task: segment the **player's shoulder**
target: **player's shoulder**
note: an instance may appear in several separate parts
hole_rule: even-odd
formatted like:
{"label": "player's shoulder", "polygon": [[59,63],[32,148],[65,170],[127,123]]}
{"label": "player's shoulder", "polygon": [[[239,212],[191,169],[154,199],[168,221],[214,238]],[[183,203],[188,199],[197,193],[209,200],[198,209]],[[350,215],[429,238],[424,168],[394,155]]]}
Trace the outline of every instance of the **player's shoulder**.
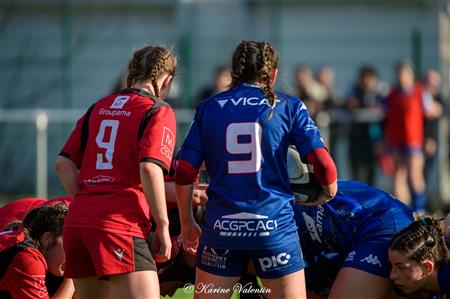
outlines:
{"label": "player's shoulder", "polygon": [[17,268],[26,273],[33,274],[41,274],[45,275],[46,270],[47,268],[47,264],[45,258],[41,252],[37,249],[33,247],[26,247],[16,254],[12,263]]}
{"label": "player's shoulder", "polygon": [[277,101],[281,104],[286,104],[291,107],[301,109],[305,109],[306,111],[306,107],[302,100],[293,95],[284,92],[278,91],[276,91],[277,99]]}
{"label": "player's shoulder", "polygon": [[201,114],[206,110],[216,109],[219,108],[223,108],[228,101],[233,97],[233,93],[232,90],[225,90],[227,91],[220,92],[209,97],[203,100],[197,104],[196,108],[196,112],[197,114]]}

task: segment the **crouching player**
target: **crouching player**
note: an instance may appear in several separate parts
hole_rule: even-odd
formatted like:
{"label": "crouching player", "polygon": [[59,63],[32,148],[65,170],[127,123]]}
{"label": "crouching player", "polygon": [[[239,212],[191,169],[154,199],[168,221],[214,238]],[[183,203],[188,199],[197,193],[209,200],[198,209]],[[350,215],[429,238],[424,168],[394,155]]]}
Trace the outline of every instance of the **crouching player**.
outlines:
{"label": "crouching player", "polygon": [[[448,246],[445,241],[444,232],[438,220],[433,218],[425,218],[411,223],[408,227],[399,232],[392,238],[389,248],[389,259],[393,266],[390,276],[396,286],[409,296],[418,297],[420,291],[428,292],[430,299],[433,293],[441,298],[450,298],[450,258]],[[423,293],[420,298],[424,298]]]}
{"label": "crouching player", "polygon": [[[63,230],[63,223],[68,210],[65,204],[60,204],[55,206],[44,206],[33,209],[26,215],[22,223],[23,227],[21,231],[8,231],[0,234],[0,298],[49,298],[48,292],[45,282],[47,271],[57,276],[62,276],[64,269],[64,256],[62,236]],[[53,297],[64,298],[72,298],[74,291],[73,282],[69,279],[65,279],[56,292]]]}
{"label": "crouching player", "polygon": [[[308,206],[299,204],[299,199],[294,207],[295,218],[299,229],[302,250],[308,265],[305,270],[307,290],[314,293],[329,293],[328,298],[385,298],[392,288],[392,284],[389,278],[391,268],[388,258],[389,241],[394,234],[410,224],[414,219],[413,211],[408,207],[387,193],[359,182],[353,181],[338,180],[338,192],[334,199],[324,204],[317,206]],[[299,191],[296,196],[303,196],[302,201],[314,201],[314,192],[310,191],[319,189],[312,178],[304,188],[297,186]]]}

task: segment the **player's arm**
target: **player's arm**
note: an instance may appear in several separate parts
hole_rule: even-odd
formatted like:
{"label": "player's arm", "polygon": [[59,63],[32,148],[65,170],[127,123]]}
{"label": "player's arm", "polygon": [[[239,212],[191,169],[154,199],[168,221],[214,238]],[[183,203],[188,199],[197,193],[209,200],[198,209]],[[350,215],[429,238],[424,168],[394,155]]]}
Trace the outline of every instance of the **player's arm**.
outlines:
{"label": "player's arm", "polygon": [[55,293],[51,298],[52,299],[72,298],[74,298],[75,290],[74,284],[72,279],[68,278],[64,278],[63,282],[61,284]]}
{"label": "player's arm", "polygon": [[198,177],[199,170],[195,168],[192,164],[184,160],[180,160],[176,171],[175,178],[175,186],[177,203],[179,208],[180,219],[181,223],[187,223],[187,224],[195,222],[192,209],[192,199],[193,195],[194,183]]}
{"label": "player's arm", "polygon": [[189,253],[195,253],[197,249],[199,240],[201,234],[201,230],[195,220],[192,209],[192,203],[194,184],[198,177],[199,170],[185,160],[180,160],[175,174],[175,184],[177,201],[178,207],[182,230],[182,238],[183,248]]}
{"label": "player's arm", "polygon": [[[193,207],[200,205],[206,205],[208,198],[206,193],[206,189],[208,185],[204,184],[194,184],[193,187],[192,199],[192,203]],[[166,180],[165,185],[166,201],[169,203],[177,203],[176,196],[176,192],[175,183],[173,182],[167,182]]]}
{"label": "player's arm", "polygon": [[72,198],[80,191],[80,187],[77,182],[79,174],[79,170],[76,164],[70,159],[63,156],[59,156],[56,161],[54,167],[57,174],[63,186],[66,191]]}
{"label": "player's arm", "polygon": [[91,106],[85,115],[82,116],[77,122],[75,128],[74,128],[64,146],[60,152],[58,157],[55,163],[54,168],[65,190],[72,198],[80,191],[80,187],[77,183],[81,163],[84,151],[82,139],[86,137],[86,127],[88,123],[90,114],[94,106]]}
{"label": "player's arm", "polygon": [[15,256],[14,259],[9,266],[6,274],[8,281],[12,281],[16,284],[12,288],[8,290],[11,294],[13,298],[31,299],[38,298],[49,298],[48,292],[45,283],[46,267],[42,256],[37,254],[34,249],[27,248]]}
{"label": "player's arm", "polygon": [[156,230],[159,240],[164,239],[165,242],[160,243],[166,245],[161,247],[159,253],[156,253],[157,259],[162,262],[170,258],[170,246],[166,246],[170,243],[169,231],[168,230],[169,224],[165,194],[163,172],[160,166],[152,162],[140,162],[140,173],[141,181],[145,195],[149,204],[152,215],[152,217],[156,224]]}
{"label": "player's arm", "polygon": [[326,202],[333,198],[336,194],[338,189],[337,184],[337,170],[335,164],[330,155],[326,149],[322,147],[323,148],[317,148],[307,154],[305,158],[306,162],[312,165],[314,170],[313,174],[316,179],[321,185],[323,189],[316,203],[322,201]]}

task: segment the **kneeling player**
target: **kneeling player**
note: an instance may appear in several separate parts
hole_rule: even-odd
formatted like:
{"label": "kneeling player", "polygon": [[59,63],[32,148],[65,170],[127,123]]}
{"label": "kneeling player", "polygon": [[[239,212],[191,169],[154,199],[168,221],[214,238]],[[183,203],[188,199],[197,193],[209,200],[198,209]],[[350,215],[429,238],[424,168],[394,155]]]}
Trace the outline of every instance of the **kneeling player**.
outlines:
{"label": "kneeling player", "polygon": [[[414,219],[413,211],[401,202],[385,192],[356,181],[338,180],[338,192],[334,199],[324,204],[317,206],[308,206],[297,203],[294,207],[295,218],[299,229],[302,250],[308,265],[305,272],[308,291],[330,294],[328,298],[384,298],[392,288],[392,284],[389,278],[391,267],[388,257],[389,240],[394,234],[410,224]],[[310,181],[308,186],[304,188],[299,187],[296,195],[314,197],[313,193],[307,192],[318,188]],[[304,202],[315,198],[302,198]],[[301,190],[305,190],[305,194],[301,194]]]}

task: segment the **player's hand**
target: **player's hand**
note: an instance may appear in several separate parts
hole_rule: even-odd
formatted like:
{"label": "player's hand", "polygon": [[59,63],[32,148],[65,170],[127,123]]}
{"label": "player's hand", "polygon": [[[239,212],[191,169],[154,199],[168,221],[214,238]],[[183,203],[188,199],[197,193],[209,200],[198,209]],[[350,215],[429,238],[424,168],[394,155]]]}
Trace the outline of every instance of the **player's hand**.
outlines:
{"label": "player's hand", "polygon": [[333,199],[337,192],[337,181],[335,181],[335,182],[329,185],[321,185],[323,190],[319,193],[316,200],[308,202],[297,202],[300,204],[306,206],[317,206],[328,202]]}
{"label": "player's hand", "polygon": [[199,241],[201,234],[201,229],[197,223],[193,220],[187,223],[183,223],[181,231],[182,235],[182,239],[183,249],[187,252],[191,254],[195,254],[197,250],[198,244],[199,246]]}
{"label": "player's hand", "polygon": [[171,253],[171,249],[172,245],[169,233],[168,226],[166,226],[162,228],[156,228],[155,234],[156,238],[155,237],[152,243],[152,251],[155,261],[159,263],[169,260]]}
{"label": "player's hand", "polygon": [[195,184],[194,187],[192,197],[192,201],[194,205],[206,205],[208,198],[206,194],[206,190],[208,186],[208,184]]}

